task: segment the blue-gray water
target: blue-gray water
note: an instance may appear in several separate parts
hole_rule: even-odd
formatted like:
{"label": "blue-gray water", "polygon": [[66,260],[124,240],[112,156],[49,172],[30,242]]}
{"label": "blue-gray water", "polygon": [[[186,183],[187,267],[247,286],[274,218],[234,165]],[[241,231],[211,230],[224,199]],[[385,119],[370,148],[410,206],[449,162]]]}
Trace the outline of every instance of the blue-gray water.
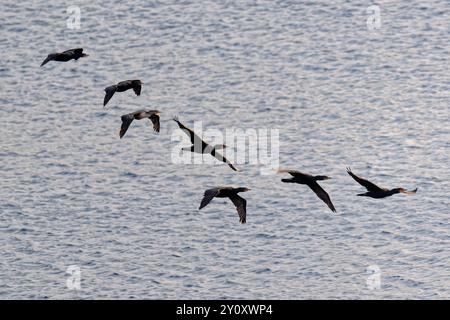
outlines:
{"label": "blue-gray water", "polygon": [[[67,1],[7,1],[2,1],[0,13],[0,186],[0,298],[84,298],[162,298],[248,298],[252,299],[367,298],[450,298],[449,179],[450,6],[448,1],[380,1],[381,28],[369,31],[367,24],[369,1],[113,1],[71,1],[81,9],[81,29],[67,29]],[[171,134],[177,125],[170,119],[177,114],[188,126],[201,119],[206,128],[271,128],[280,130],[280,165],[334,178],[321,184],[329,193],[339,213],[334,214],[305,186],[280,183],[282,175],[262,176],[255,165],[237,165],[242,171],[237,174],[225,165],[181,165],[170,162]],[[253,190],[242,195],[248,200],[248,224],[240,225],[230,201],[217,199],[201,211],[197,211],[204,189],[217,185],[247,186]],[[415,196],[397,195],[383,200],[355,197],[365,190],[348,176],[344,167],[351,166],[356,173],[387,187],[420,188]],[[119,140],[120,115],[141,108],[162,110],[161,133],[156,135],[145,121],[134,122],[124,139]],[[129,92],[116,94],[104,110],[102,104],[104,87],[126,79],[140,79],[145,83],[140,98]],[[81,60],[39,66],[48,53],[82,46],[90,56]],[[81,268],[81,291],[67,289],[67,268],[73,264]],[[380,268],[380,287],[370,285],[368,268]]]}

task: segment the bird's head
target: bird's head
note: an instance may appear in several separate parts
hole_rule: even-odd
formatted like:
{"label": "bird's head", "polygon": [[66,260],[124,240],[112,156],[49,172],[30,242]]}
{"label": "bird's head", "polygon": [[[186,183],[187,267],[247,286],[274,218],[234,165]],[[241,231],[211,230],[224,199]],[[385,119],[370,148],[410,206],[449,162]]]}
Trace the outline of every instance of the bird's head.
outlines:
{"label": "bird's head", "polygon": [[237,193],[242,192],[246,192],[251,190],[251,189],[244,187],[238,187],[240,188],[236,188],[236,191]]}
{"label": "bird's head", "polygon": [[417,192],[417,188],[411,191],[408,190],[403,188],[394,188],[396,189],[392,189],[391,192],[395,193],[412,194],[416,193]]}

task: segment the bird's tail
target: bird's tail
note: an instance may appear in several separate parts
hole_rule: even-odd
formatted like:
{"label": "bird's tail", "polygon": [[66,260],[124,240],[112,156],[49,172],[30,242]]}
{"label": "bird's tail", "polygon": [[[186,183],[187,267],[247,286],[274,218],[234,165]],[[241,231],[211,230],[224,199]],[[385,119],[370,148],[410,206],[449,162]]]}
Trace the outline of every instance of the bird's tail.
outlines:
{"label": "bird's tail", "polygon": [[48,57],[41,63],[40,67],[44,66],[46,64],[51,60],[50,57]]}
{"label": "bird's tail", "polygon": [[296,182],[292,179],[287,179],[283,178],[285,179],[281,179],[282,182],[289,183],[294,183]]}

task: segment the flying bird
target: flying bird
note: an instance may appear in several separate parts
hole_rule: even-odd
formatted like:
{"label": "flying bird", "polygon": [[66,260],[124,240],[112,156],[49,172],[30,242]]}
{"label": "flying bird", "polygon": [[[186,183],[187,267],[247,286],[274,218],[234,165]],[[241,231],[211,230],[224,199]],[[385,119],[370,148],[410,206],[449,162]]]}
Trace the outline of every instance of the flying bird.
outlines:
{"label": "flying bird", "polygon": [[59,53],[53,53],[49,54],[45,60],[41,63],[41,67],[48,63],[50,61],[66,62],[73,59],[78,60],[79,58],[88,56],[89,55],[83,53],[83,48],[75,48],[77,49],[72,49]]}
{"label": "flying bird", "polygon": [[214,197],[221,198],[228,198],[232,201],[236,208],[239,216],[239,220],[242,224],[246,223],[246,207],[247,201],[243,198],[238,195],[237,193],[250,191],[250,188],[241,187],[237,188],[229,187],[217,187],[215,188],[209,189],[204,192],[204,195],[200,205],[199,210],[200,210],[210,203]]}
{"label": "flying bird", "polygon": [[118,84],[110,86],[105,88],[105,92],[106,92],[104,99],[103,105],[104,107],[116,92],[122,92],[126,91],[130,89],[134,89],[133,90],[137,96],[139,96],[141,92],[141,87],[143,83],[139,80],[128,80],[120,82]]}
{"label": "flying bird", "polygon": [[154,131],[159,132],[160,130],[160,111],[156,110],[139,110],[134,112],[127,114],[121,116],[122,123],[120,131],[120,139],[124,136],[133,120],[139,120],[148,118],[153,123],[153,127]]}
{"label": "flying bird", "polygon": [[327,180],[332,178],[325,176],[315,176],[294,170],[281,169],[277,171],[280,173],[288,173],[293,177],[289,179],[281,179],[282,182],[289,183],[293,183],[304,184],[308,186],[311,190],[315,192],[320,199],[327,204],[331,211],[336,212],[336,210],[328,194],[316,181],[323,180]]}
{"label": "flying bird", "polygon": [[390,190],[386,188],[382,188],[369,181],[359,177],[354,174],[348,166],[347,172],[353,179],[366,188],[368,192],[357,195],[360,196],[365,196],[379,199],[391,196],[398,193],[408,194],[408,195],[417,193],[417,187],[415,190],[409,191],[403,188],[395,188]]}
{"label": "flying bird", "polygon": [[183,130],[190,138],[192,145],[192,147],[182,148],[183,151],[187,151],[205,154],[210,154],[217,159],[227,164],[233,171],[238,171],[224,156],[217,151],[217,149],[226,148],[226,145],[218,144],[213,146],[207,143],[203,140],[191,129],[185,126],[175,117],[173,120],[178,124],[179,128]]}

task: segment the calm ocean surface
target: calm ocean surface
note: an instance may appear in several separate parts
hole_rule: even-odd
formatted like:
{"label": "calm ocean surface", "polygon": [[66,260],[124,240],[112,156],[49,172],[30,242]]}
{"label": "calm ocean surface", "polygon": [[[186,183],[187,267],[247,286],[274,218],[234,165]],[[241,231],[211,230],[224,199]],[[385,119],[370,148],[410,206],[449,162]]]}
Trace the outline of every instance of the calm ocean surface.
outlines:
{"label": "calm ocean surface", "polygon": [[[415,1],[379,1],[381,26],[371,31],[367,24],[371,1],[144,1],[73,1],[81,10],[80,30],[67,28],[67,1],[2,1],[0,13],[0,264],[0,299],[104,299],[109,298],[186,299],[378,299],[450,299],[450,103],[450,4],[447,0]],[[238,174],[223,164],[188,165],[172,163],[170,155],[176,143],[170,138],[177,125],[170,119],[177,115],[188,127],[201,120],[206,128],[279,129],[280,166],[333,177],[321,185],[328,191],[339,213],[334,214],[305,186],[280,183],[281,175],[260,175],[260,166],[240,163]],[[243,195],[248,201],[247,225],[240,224],[230,200],[215,199],[207,208],[197,211],[204,189],[219,185],[245,186],[253,189]],[[383,200],[355,197],[365,190],[347,175],[345,168],[350,165],[355,173],[387,187],[420,188],[415,196],[397,195]],[[142,108],[161,110],[161,134],[154,134],[146,121],[135,121],[122,141],[118,136],[121,115]],[[129,92],[116,94],[103,110],[104,87],[128,79],[140,79],[144,82],[141,97]],[[76,61],[39,66],[48,53],[82,46],[90,56]],[[81,290],[70,290],[66,284],[69,265],[81,269]]]}

